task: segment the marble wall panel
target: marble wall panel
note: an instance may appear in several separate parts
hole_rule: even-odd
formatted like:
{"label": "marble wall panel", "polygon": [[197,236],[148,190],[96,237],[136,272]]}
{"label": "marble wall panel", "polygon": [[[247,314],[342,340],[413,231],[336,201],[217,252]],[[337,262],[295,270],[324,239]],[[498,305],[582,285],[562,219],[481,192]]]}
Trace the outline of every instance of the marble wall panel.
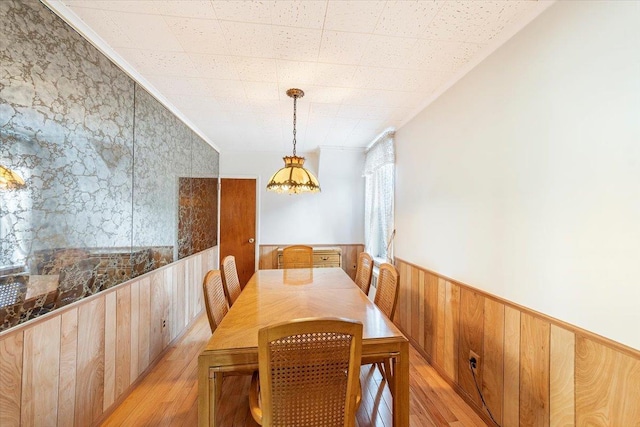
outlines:
{"label": "marble wall panel", "polygon": [[180,259],[190,253],[196,253],[217,245],[218,178],[180,178],[180,190],[182,191],[180,199],[180,209],[182,213],[179,223],[179,236],[186,236],[181,240],[190,246],[180,246]]}
{"label": "marble wall panel", "polygon": [[211,149],[211,147],[194,133],[192,133],[193,143],[193,165],[192,176],[196,178],[215,178],[219,176],[219,155],[217,151]]}
{"label": "marble wall panel", "polygon": [[23,190],[2,191],[2,249],[0,256],[0,265],[26,264],[28,256],[35,251],[66,247],[129,247],[131,243],[131,229],[121,225],[131,223],[132,184],[130,179],[133,159],[132,129],[133,95],[134,82],[86,41],[37,1],[1,1],[0,6],[0,63],[0,130],[2,137],[0,148],[0,163],[21,174],[28,184]]}
{"label": "marble wall panel", "polygon": [[207,248],[217,245],[218,191],[218,178],[219,154],[193,133],[192,138],[193,143],[192,172],[192,178],[180,177],[180,185],[179,210],[180,214],[179,227],[179,259],[191,253],[196,253]]}
{"label": "marble wall panel", "polygon": [[[179,177],[191,177],[192,141],[191,130],[142,88],[137,86],[136,91],[135,118],[135,161],[134,178],[133,247],[161,247],[170,249],[173,257],[177,258],[179,248],[186,248],[183,256],[190,255],[190,244],[179,240],[177,220],[183,216],[182,211],[178,212]],[[209,150],[214,151],[209,145]]]}
{"label": "marble wall panel", "polygon": [[[37,0],[1,0],[0,6],[0,164],[20,174],[27,184],[21,189],[0,189],[0,331],[139,275],[216,244],[216,233],[201,233],[195,246],[191,234],[194,221],[211,229],[217,229],[217,187],[198,185],[198,192],[210,207],[215,199],[216,210],[204,209],[215,217],[202,218],[203,212],[194,212],[190,199],[188,209],[180,209],[179,197],[193,198],[191,178],[217,179],[219,157],[217,152],[69,26]],[[188,226],[179,234],[179,218]]]}

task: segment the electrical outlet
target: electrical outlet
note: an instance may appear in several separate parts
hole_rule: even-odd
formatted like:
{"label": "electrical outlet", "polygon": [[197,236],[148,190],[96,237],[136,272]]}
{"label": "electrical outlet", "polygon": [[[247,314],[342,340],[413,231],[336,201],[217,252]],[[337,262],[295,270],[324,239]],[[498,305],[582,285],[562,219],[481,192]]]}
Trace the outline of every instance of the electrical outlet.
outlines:
{"label": "electrical outlet", "polygon": [[472,350],[470,350],[469,355],[469,361],[472,361],[470,360],[475,359],[475,363],[476,369],[478,369],[480,365],[480,357],[477,353]]}

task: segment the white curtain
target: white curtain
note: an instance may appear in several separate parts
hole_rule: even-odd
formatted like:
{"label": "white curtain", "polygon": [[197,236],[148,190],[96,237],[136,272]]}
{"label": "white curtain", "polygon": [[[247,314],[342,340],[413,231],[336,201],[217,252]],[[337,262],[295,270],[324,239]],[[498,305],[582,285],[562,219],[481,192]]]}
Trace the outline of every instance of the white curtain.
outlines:
{"label": "white curtain", "polygon": [[364,170],[365,184],[365,250],[375,258],[380,258],[393,261],[393,250],[392,243],[394,228],[394,193],[395,167],[394,132],[387,132],[378,138],[366,154]]}

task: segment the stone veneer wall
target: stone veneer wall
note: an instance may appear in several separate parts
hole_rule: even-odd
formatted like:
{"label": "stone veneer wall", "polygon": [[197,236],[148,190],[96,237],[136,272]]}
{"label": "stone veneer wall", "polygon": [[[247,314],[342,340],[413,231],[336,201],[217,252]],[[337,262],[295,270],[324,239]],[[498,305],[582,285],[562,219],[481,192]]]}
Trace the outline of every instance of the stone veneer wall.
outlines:
{"label": "stone veneer wall", "polygon": [[[207,188],[217,188],[219,154],[100,52],[42,4],[34,0],[7,0],[0,3],[0,164],[17,172],[27,181],[24,189],[0,192],[0,331],[70,302],[85,297],[176,260],[217,244],[217,190],[206,206],[194,209],[192,190],[208,180]],[[34,276],[56,275],[61,279],[56,289],[33,297]]]}

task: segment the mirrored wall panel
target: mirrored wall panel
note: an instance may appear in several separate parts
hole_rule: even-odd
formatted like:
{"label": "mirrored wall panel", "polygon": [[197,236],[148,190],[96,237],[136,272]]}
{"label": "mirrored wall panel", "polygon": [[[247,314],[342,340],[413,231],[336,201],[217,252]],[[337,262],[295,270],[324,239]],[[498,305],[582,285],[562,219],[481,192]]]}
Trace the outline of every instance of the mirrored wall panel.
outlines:
{"label": "mirrored wall panel", "polygon": [[187,126],[71,28],[39,2],[34,0],[2,0],[0,6],[0,202],[0,331],[11,327],[217,244],[218,153]]}

